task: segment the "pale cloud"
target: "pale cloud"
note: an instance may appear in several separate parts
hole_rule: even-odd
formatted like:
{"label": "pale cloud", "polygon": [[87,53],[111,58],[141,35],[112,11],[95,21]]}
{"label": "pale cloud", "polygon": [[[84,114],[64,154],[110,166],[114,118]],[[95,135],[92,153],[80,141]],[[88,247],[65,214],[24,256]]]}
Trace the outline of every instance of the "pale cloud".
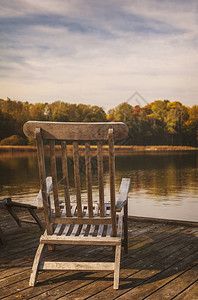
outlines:
{"label": "pale cloud", "polygon": [[198,104],[198,88],[196,80],[198,73],[198,54],[197,50],[198,34],[197,5],[196,1],[169,1],[149,0],[136,1],[98,0],[94,1],[86,0],[74,0],[70,1],[56,0],[45,0],[38,2],[30,0],[0,1],[0,71],[0,89],[2,98],[8,97],[20,100],[27,100],[31,102],[61,100],[70,102],[95,104],[100,105],[107,109],[124,101],[137,90],[149,101],[160,99],[180,100],[184,104],[189,105]]}

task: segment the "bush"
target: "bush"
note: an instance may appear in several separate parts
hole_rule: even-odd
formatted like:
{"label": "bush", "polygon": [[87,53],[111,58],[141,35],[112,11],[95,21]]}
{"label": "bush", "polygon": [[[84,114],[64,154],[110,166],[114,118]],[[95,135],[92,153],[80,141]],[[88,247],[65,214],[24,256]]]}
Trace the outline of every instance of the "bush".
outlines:
{"label": "bush", "polygon": [[12,136],[5,138],[1,140],[0,145],[26,145],[27,143],[25,139],[17,135],[12,135]]}

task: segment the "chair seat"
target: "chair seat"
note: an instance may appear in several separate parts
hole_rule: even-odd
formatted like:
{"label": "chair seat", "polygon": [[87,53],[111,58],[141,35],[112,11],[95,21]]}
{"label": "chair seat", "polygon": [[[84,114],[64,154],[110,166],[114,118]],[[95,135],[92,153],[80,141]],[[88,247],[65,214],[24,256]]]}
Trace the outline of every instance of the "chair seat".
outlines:
{"label": "chair seat", "polygon": [[109,237],[87,236],[68,236],[62,235],[58,236],[52,235],[43,235],[42,237],[41,235],[40,242],[42,244],[51,244],[55,245],[60,244],[68,244],[87,245],[104,245],[113,246],[121,244],[121,237],[118,236],[114,237]]}
{"label": "chair seat", "polygon": [[[51,235],[44,234],[40,240],[41,243],[50,244],[88,244],[93,243],[97,245],[101,244],[104,245],[115,245],[121,243],[121,235],[118,230],[117,236],[113,237],[111,236],[112,228],[111,224],[106,225],[102,224],[98,225],[82,224],[57,224],[53,234]],[[106,214],[108,217],[110,212],[109,208],[110,208],[109,204],[105,204],[105,210]],[[94,211],[95,217],[98,213],[98,204],[94,204]],[[83,208],[84,215],[87,215],[87,211],[88,207],[84,203]],[[72,210],[72,214],[74,217],[76,210],[76,205],[73,205]],[[64,207],[62,214],[64,217],[66,208]]]}

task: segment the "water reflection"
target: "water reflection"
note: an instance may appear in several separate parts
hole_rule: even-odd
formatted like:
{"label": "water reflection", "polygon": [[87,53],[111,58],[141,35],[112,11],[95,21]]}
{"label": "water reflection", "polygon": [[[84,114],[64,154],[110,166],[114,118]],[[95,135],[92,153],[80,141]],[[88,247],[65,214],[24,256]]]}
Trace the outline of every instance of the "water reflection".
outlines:
{"label": "water reflection", "polygon": [[[122,177],[131,177],[131,185],[129,197],[129,214],[132,215],[178,219],[198,221],[198,201],[197,197],[198,191],[197,183],[198,175],[198,151],[188,151],[190,152],[142,153],[135,153],[130,156],[126,156],[116,157],[116,187],[117,191]],[[10,196],[15,200],[34,203],[39,187],[38,169],[36,153],[6,153],[0,155],[0,193],[1,197]],[[97,183],[97,172],[96,163],[93,157],[92,164],[94,166],[93,178],[94,200],[98,200]],[[109,183],[108,172],[108,161],[105,157],[104,166],[105,190],[106,197],[110,197],[108,189]],[[58,177],[60,189],[60,196],[63,196],[63,189],[61,181],[62,177],[61,171],[61,163],[60,158],[57,158]],[[68,163],[70,176],[70,186],[73,191],[74,185],[72,173],[73,171],[71,158]],[[81,185],[83,191],[86,187],[85,174],[85,170],[81,168]],[[49,171],[49,157],[47,160],[47,174]]]}

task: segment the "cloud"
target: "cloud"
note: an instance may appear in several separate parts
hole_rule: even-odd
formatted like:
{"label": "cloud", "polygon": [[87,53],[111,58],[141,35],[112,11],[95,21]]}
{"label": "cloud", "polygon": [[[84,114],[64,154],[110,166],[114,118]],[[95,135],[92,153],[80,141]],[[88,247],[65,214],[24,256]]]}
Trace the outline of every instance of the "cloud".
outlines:
{"label": "cloud", "polygon": [[65,1],[61,0],[45,0],[38,2],[27,0],[0,1],[0,35],[1,53],[0,66],[1,72],[0,79],[1,97],[33,101],[54,101],[58,99],[75,102],[81,102],[100,105],[108,109],[127,99],[137,89],[147,100],[161,99],[179,100],[183,103],[191,105],[198,102],[198,92],[196,80],[198,71],[198,60],[197,49],[198,35],[197,6],[196,1],[162,1],[152,0],[132,1],[102,0],[98,1],[82,0]]}

